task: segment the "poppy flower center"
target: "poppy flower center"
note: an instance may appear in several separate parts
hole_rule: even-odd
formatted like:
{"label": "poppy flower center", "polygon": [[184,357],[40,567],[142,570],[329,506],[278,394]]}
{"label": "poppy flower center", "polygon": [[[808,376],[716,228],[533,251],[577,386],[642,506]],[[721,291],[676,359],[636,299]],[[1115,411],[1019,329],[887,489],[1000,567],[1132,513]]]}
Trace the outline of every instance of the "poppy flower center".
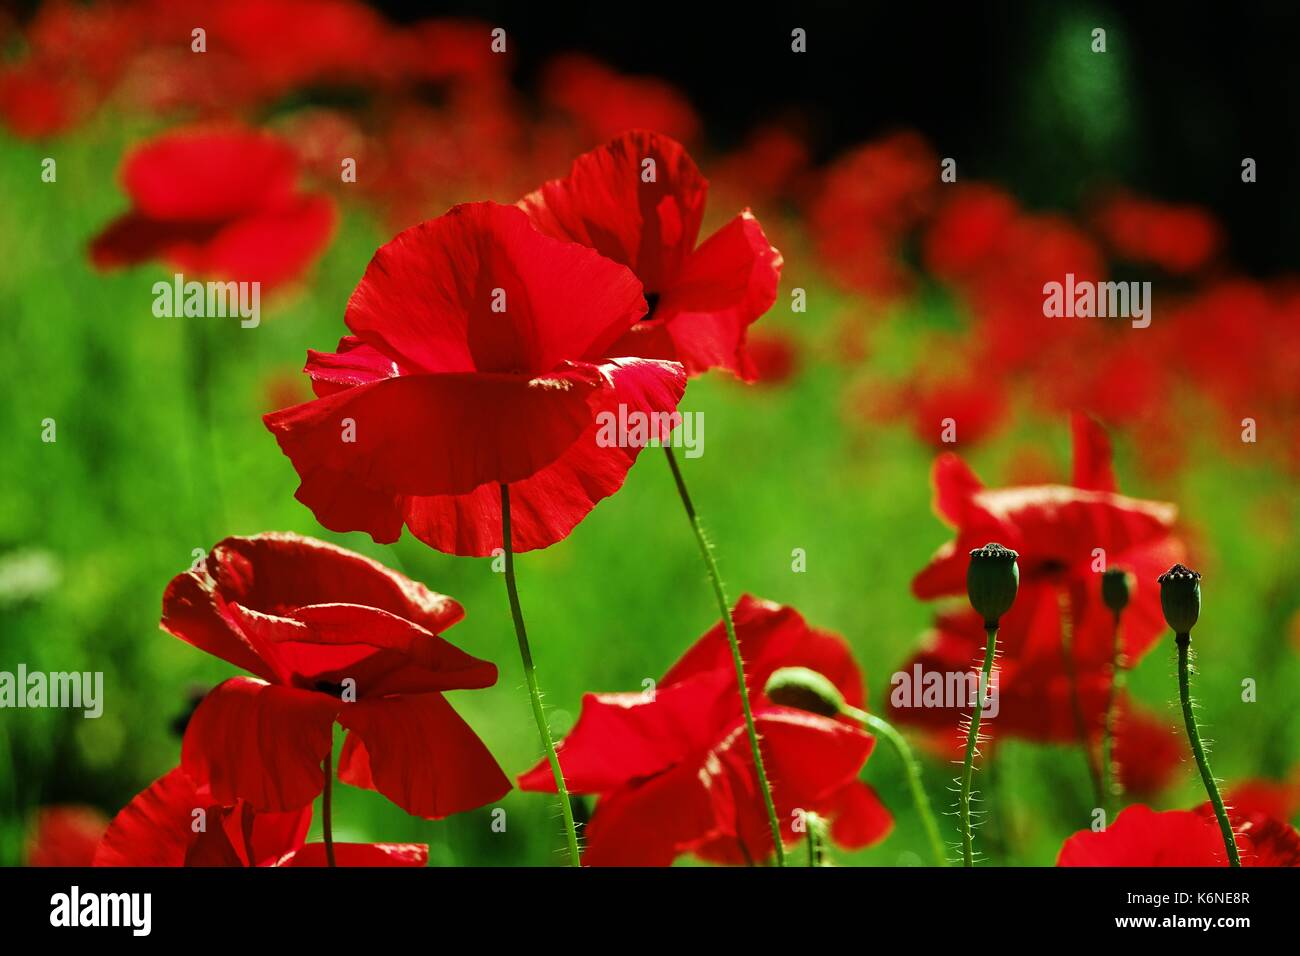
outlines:
{"label": "poppy flower center", "polygon": [[646,292],[645,297],[648,306],[646,314],[639,321],[643,324],[651,323],[657,320],[655,313],[660,299],[660,294],[656,292]]}

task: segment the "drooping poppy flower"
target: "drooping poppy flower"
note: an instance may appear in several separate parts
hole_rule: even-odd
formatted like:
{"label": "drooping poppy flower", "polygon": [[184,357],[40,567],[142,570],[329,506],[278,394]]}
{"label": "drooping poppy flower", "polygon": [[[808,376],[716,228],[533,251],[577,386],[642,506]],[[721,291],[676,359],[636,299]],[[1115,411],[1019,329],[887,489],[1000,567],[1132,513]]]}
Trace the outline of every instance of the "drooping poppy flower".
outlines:
{"label": "drooping poppy flower", "polygon": [[1100,571],[1111,565],[1131,571],[1138,582],[1121,627],[1123,656],[1130,667],[1136,664],[1165,629],[1157,588],[1143,584],[1186,555],[1181,540],[1174,534],[1175,506],[1126,497],[1118,493],[1108,436],[1096,422],[1079,414],[1071,419],[1075,467],[1071,484],[987,489],[956,454],[942,454],[934,464],[935,510],[956,528],[956,537],[942,547],[912,582],[913,593],[922,600],[965,595],[968,551],[995,540],[1019,552],[1020,584],[1014,607],[1001,619],[999,638],[1004,662],[1041,660],[1053,667],[1063,654],[1062,621],[1067,615],[1071,632],[1069,648],[1075,669],[1081,673],[1103,671],[1111,659],[1114,620],[1101,598]]}
{"label": "drooping poppy flower", "polygon": [[464,617],[461,605],[364,557],[321,541],[287,533],[227,538],[215,546],[199,568],[173,578],[164,595],[162,628],[185,641],[257,676],[231,678],[210,691],[188,721],[182,747],[182,769],[224,806],[242,799],[259,811],[293,811],[309,803],[325,785],[322,763],[331,752],[334,722],[349,731],[338,766],[340,781],[378,791],[411,814],[436,819],[495,801],[511,788],[509,782],[480,739],[447,702],[442,691],[492,686],[497,678],[496,666],[466,654],[437,635]]}
{"label": "drooping poppy flower", "polygon": [[566,536],[597,502],[618,490],[643,443],[606,441],[601,432],[602,411],[614,416],[621,407],[648,422],[647,437],[667,438],[686,380],[678,363],[625,357],[614,345],[646,310],[639,283],[629,270],[579,245],[542,236],[518,208],[479,202],[456,207],[442,217],[405,231],[377,252],[350,301],[345,320],[352,332],[333,354],[310,352],[307,365],[318,399],[268,415],[263,419],[302,478],[297,495],[331,531],[363,530],[380,542],[395,541],[404,524],[421,540],[442,552],[483,557],[502,545],[500,484],[510,485],[513,548],[518,552],[545,547]]}
{"label": "drooping poppy flower", "polygon": [[292,147],[270,135],[236,127],[172,131],[131,151],[124,164],[121,178],[134,207],[106,228],[91,244],[91,259],[97,267],[107,269],[159,259],[193,278],[260,282],[267,288],[299,276],[324,248],[333,229],[335,214],[329,198],[296,192],[298,161]]}
{"label": "drooping poppy flower", "polygon": [[749,381],[757,374],[745,350],[746,329],[772,306],[775,299],[783,259],[750,211],[746,209],[696,247],[709,185],[681,144],[656,132],[632,131],[576,159],[568,178],[548,182],[519,203],[542,233],[594,248],[604,256],[631,268],[643,285],[651,311],[614,348],[614,353],[682,361],[689,376],[720,366]]}
{"label": "drooping poppy flower", "polygon": [[[694,644],[650,692],[587,694],[576,726],[557,748],[566,783],[572,792],[600,795],[587,830],[584,862],[589,865],[669,865],[677,856],[689,852],[710,860],[733,863],[762,861],[772,854],[772,837],[759,792],[727,638],[721,622]],[[861,675],[841,637],[810,628],[796,610],[746,596],[736,604],[733,614],[764,759],[785,841],[797,840],[795,810],[815,812],[831,819],[831,838],[845,847],[860,848],[884,838],[893,819],[858,775],[875,739],[849,722],[774,704],[762,693],[767,680],[778,667],[806,667],[825,675],[855,708],[865,704]],[[556,784],[544,761],[518,779],[521,789],[553,792]]]}
{"label": "drooping poppy flower", "polygon": [[[92,857],[95,867],[182,867],[324,866],[327,862],[324,844],[304,844],[313,813],[310,805],[288,812],[258,812],[242,800],[226,803],[215,799],[209,786],[196,784],[179,766],[164,775],[139,794],[113,819]],[[336,866],[423,866],[427,860],[427,846],[415,844],[336,844],[334,848]]]}
{"label": "drooping poppy flower", "polygon": [[40,808],[28,837],[24,854],[26,865],[36,867],[77,867],[90,865],[96,848],[108,825],[108,820],[100,811],[92,807],[77,805],[54,805]]}
{"label": "drooping poppy flower", "polygon": [[[1056,866],[1107,866],[1204,867],[1228,865],[1224,842],[1209,803],[1197,809],[1158,812],[1139,804],[1128,807],[1103,831],[1082,830],[1066,840],[1058,856]],[[1243,866],[1300,866],[1300,835],[1288,825],[1265,818],[1243,820],[1236,818],[1233,822]]]}

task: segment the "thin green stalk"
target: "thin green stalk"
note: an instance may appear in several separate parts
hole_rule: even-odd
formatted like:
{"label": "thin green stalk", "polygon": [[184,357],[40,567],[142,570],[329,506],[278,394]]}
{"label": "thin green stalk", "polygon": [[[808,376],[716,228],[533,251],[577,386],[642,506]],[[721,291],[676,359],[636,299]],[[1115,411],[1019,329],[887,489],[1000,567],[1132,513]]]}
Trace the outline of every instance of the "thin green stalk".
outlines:
{"label": "thin green stalk", "polygon": [[751,707],[742,658],[729,604],[712,550],[696,512],[671,446],[666,443],[663,447],[683,505],[705,563],[731,649],[749,742],[772,835],[778,867],[785,865],[785,853],[779,824]]}
{"label": "thin green stalk", "polygon": [[556,784],[564,818],[571,866],[581,866],[574,815],[558,757],[542,703],[542,698],[527,635],[517,591],[511,539],[510,503],[508,485],[501,483],[501,503],[506,585],[514,626],[535,720]]}
{"label": "thin green stalk", "polygon": [[1105,807],[1105,792],[1101,772],[1096,763],[1079,695],[1078,683],[1073,660],[1073,620],[1070,612],[1068,596],[1062,591],[1059,596],[1061,639],[1063,666],[1069,686],[1070,702],[1078,740],[1083,753],[1094,795],[1095,805]]}
{"label": "thin green stalk", "polygon": [[848,707],[845,712],[853,719],[874,733],[887,739],[894,748],[903,764],[914,804],[920,818],[937,865],[942,867],[947,865],[946,853],[930,803],[923,786],[920,768],[909,745],[903,735],[892,725],[878,716],[856,708]]}
{"label": "thin green stalk", "polygon": [[1109,809],[1109,802],[1121,793],[1121,786],[1113,757],[1116,713],[1116,702],[1124,681],[1121,634],[1121,615],[1117,612],[1114,616],[1114,626],[1112,640],[1111,669],[1111,677],[1105,711],[1101,747],[1101,768],[1103,792],[1105,798],[1108,802],[1105,806]]}
{"label": "thin green stalk", "polygon": [[1210,770],[1193,711],[1190,694],[1189,665],[1189,653],[1190,637],[1188,633],[1176,634],[1176,642],[1178,650],[1178,675],[1180,699],[1185,725],[1201,777],[1218,821],[1230,865],[1237,868],[1241,865],[1234,833],[1215,779]]}
{"label": "thin green stalk", "polygon": [[332,740],[331,741],[331,751],[326,755],[323,766],[324,772],[324,787],[322,793],[322,826],[327,866],[332,867],[336,866],[332,829]]}
{"label": "thin green stalk", "polygon": [[963,848],[963,865],[970,868],[974,866],[973,834],[971,820],[971,787],[974,758],[985,695],[988,688],[995,654],[998,629],[996,625],[986,626],[987,642],[981,673],[981,680],[977,691],[979,699],[975,703],[968,731],[959,796],[959,815]]}
{"label": "thin green stalk", "polygon": [[805,826],[807,838],[808,860],[808,867],[817,867],[822,866],[823,847],[821,841],[821,820],[816,814],[808,813],[805,817]]}

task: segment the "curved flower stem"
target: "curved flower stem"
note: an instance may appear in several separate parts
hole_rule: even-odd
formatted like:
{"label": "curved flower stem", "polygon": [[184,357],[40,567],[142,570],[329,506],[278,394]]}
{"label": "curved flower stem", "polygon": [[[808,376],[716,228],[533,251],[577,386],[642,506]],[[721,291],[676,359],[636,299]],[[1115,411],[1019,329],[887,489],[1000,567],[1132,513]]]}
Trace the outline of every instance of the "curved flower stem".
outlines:
{"label": "curved flower stem", "polygon": [[846,709],[847,714],[866,728],[890,741],[903,764],[916,811],[920,817],[937,866],[947,866],[946,853],[930,803],[922,784],[920,768],[909,745],[904,737],[894,726],[878,716],[852,707]]}
{"label": "curved flower stem", "polygon": [[971,820],[971,787],[974,757],[984,703],[984,696],[987,692],[995,654],[998,629],[996,624],[986,624],[987,643],[977,693],[979,699],[975,702],[968,730],[959,795],[959,813],[963,850],[963,865],[970,868],[974,866],[973,836]]}
{"label": "curved flower stem", "polygon": [[1110,667],[1111,677],[1104,716],[1101,750],[1101,768],[1103,796],[1107,803],[1102,806],[1108,806],[1110,801],[1122,791],[1113,757],[1116,713],[1115,706],[1124,681],[1121,635],[1121,614],[1115,613]]}
{"label": "curved flower stem", "polygon": [[[326,755],[323,766],[324,772],[324,787],[322,793],[322,827],[326,858],[328,867],[336,867],[336,863],[332,830],[332,743],[331,739],[331,751]],[[333,735],[331,726],[331,738]]]}
{"label": "curved flower stem", "polygon": [[1073,659],[1073,619],[1071,615],[1068,596],[1062,591],[1059,596],[1062,661],[1069,689],[1071,709],[1079,744],[1082,749],[1097,806],[1105,807],[1105,792],[1101,772],[1095,760],[1079,695],[1078,682]]}
{"label": "curved flower stem", "polygon": [[514,626],[535,720],[555,780],[564,818],[571,866],[581,866],[575,822],[570,799],[542,703],[541,694],[528,640],[517,591],[511,537],[510,504],[508,485],[501,483],[501,503],[506,585]]}
{"label": "curved flower stem", "polygon": [[705,563],[722,619],[732,654],[747,732],[758,779],[774,843],[777,866],[785,866],[785,853],[779,824],[754,720],[744,670],[744,666],[729,604],[712,550],[694,507],[671,446],[666,443],[663,447],[683,505]]}
{"label": "curved flower stem", "polygon": [[1178,675],[1180,699],[1185,725],[1201,777],[1218,821],[1230,865],[1237,868],[1241,865],[1234,833],[1216,782],[1210,770],[1191,705],[1189,673],[1189,654],[1190,636],[1186,634],[1175,634],[1178,651]]}

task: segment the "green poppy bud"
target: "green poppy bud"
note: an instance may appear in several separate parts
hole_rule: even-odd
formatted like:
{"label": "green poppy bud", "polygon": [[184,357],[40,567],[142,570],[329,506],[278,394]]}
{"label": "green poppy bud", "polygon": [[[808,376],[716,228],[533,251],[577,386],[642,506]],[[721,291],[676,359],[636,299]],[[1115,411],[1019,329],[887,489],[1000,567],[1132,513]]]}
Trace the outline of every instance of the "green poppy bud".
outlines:
{"label": "green poppy bud", "polygon": [[972,606],[984,620],[986,628],[996,627],[998,622],[1012,607],[1018,590],[1019,572],[1017,563],[1018,553],[997,543],[991,543],[971,551],[967,579],[969,600]]}
{"label": "green poppy bud", "polygon": [[841,693],[830,680],[820,673],[804,667],[789,667],[775,670],[767,682],[763,693],[774,703],[829,717],[838,716],[845,709],[845,701]]}
{"label": "green poppy bud", "polygon": [[1187,635],[1198,620],[1201,603],[1200,574],[1178,562],[1156,579],[1161,587],[1161,606],[1167,622],[1176,635]]}
{"label": "green poppy bud", "polygon": [[1125,570],[1111,566],[1102,574],[1101,590],[1104,603],[1113,614],[1120,615],[1126,607],[1130,599],[1133,585],[1132,576]]}

